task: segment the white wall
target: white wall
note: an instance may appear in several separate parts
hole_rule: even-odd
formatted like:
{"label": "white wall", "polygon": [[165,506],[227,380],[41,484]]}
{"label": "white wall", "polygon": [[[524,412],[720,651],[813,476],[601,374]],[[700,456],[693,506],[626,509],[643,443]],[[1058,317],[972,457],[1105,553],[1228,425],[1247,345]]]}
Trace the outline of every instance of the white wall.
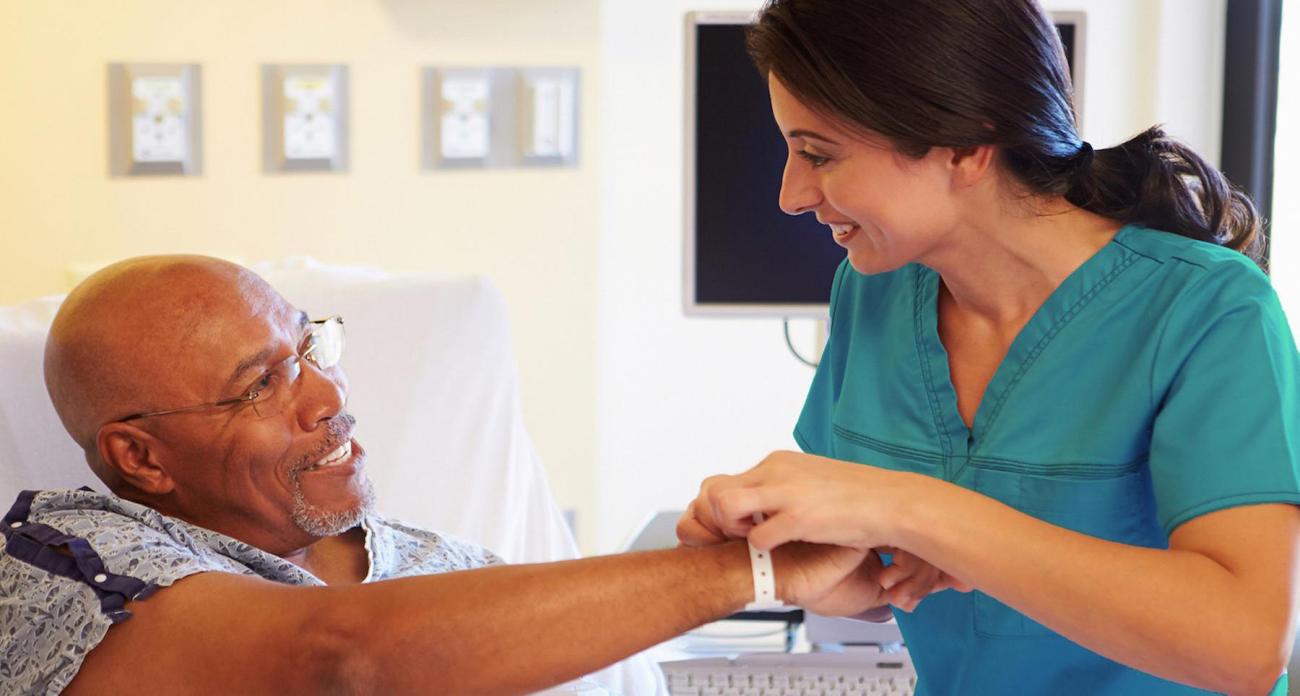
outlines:
{"label": "white wall", "polygon": [[1287,312],[1293,333],[1300,338],[1300,198],[1294,193],[1300,190],[1300,125],[1300,8],[1293,3],[1284,8],[1279,85],[1278,129],[1275,153],[1275,171],[1273,199],[1272,279]]}
{"label": "white wall", "polygon": [[[716,0],[703,5],[685,0],[602,0],[601,176],[598,265],[597,434],[598,550],[613,550],[640,519],[653,510],[680,507],[690,500],[704,475],[747,468],[772,449],[795,447],[790,434],[812,373],[787,354],[778,320],[685,319],[681,311],[683,15],[689,10],[754,10],[758,1]],[[1087,38],[1088,80],[1083,116],[1084,136],[1098,147],[1113,145],[1158,121],[1217,161],[1220,120],[1219,61],[1225,0],[1048,0],[1049,9],[1086,10],[1090,18]]]}

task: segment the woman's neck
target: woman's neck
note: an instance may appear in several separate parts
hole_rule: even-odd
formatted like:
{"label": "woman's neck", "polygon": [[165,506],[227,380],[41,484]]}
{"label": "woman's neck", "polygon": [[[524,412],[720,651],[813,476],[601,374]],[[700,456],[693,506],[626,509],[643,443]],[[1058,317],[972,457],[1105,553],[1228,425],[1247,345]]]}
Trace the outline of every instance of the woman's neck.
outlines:
{"label": "woman's neck", "polygon": [[971,319],[995,326],[1022,326],[1055,289],[1074,271],[1111,241],[1123,223],[1096,215],[1059,199],[1039,208],[1036,214],[1007,214],[1003,210],[982,220],[974,217],[951,233],[942,249],[920,261],[939,273],[956,309]]}

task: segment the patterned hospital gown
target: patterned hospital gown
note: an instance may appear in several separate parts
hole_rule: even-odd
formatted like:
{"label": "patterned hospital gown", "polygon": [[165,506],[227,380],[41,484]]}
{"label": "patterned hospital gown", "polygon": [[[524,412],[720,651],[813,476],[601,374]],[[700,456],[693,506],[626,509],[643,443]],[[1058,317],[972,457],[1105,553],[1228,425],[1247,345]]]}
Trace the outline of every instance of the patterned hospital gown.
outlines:
{"label": "patterned hospital gown", "polygon": [[[197,572],[222,572],[254,576],[293,585],[323,585],[322,581],[300,567],[235,539],[161,514],[151,508],[88,489],[23,492],[3,521],[5,548],[0,553],[0,694],[57,694],[71,682],[87,653],[101,641],[112,624],[130,616],[124,605],[131,599],[145,600],[153,591]],[[464,541],[371,516],[362,521],[371,570],[364,582],[474,568],[502,562],[491,552]]]}

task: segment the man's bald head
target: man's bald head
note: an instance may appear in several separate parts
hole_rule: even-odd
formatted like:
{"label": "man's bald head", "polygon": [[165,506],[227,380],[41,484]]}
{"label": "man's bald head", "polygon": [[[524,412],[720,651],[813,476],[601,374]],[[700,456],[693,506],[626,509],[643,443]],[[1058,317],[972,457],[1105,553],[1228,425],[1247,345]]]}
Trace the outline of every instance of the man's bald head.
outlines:
{"label": "man's bald head", "polygon": [[238,318],[274,311],[285,304],[278,294],[256,274],[237,265],[203,256],[152,256],[129,259],[107,267],[90,276],[67,296],[52,324],[46,346],[44,368],[47,389],[66,430],[83,449],[96,473],[112,487],[114,473],[103,468],[97,454],[97,433],[103,424],[137,412],[182,406],[209,398],[180,376],[196,358],[193,347],[220,342],[221,323],[206,321],[223,315]]}

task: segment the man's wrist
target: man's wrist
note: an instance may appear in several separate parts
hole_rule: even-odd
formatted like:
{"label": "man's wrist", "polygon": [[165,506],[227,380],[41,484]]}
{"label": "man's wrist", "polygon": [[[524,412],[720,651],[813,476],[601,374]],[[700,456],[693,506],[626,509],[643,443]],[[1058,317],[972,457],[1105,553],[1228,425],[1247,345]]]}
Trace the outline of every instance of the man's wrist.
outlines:
{"label": "man's wrist", "polygon": [[717,564],[716,571],[721,580],[727,599],[727,613],[734,613],[743,609],[753,598],[753,586],[748,547],[744,539],[701,548],[698,550],[714,555]]}

